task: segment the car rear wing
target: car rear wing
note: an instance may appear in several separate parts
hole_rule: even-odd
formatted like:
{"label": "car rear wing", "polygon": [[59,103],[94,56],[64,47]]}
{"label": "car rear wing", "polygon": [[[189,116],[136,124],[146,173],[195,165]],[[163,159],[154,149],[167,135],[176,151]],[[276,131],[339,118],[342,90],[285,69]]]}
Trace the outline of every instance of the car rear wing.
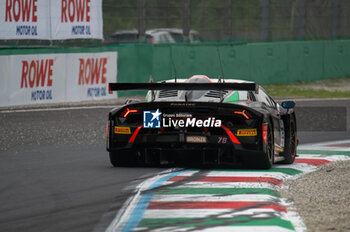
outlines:
{"label": "car rear wing", "polygon": [[255,93],[258,93],[259,88],[258,84],[254,83],[215,83],[168,83],[165,82],[161,83],[109,83],[109,91],[132,90],[189,90],[227,90],[248,91],[255,91]]}

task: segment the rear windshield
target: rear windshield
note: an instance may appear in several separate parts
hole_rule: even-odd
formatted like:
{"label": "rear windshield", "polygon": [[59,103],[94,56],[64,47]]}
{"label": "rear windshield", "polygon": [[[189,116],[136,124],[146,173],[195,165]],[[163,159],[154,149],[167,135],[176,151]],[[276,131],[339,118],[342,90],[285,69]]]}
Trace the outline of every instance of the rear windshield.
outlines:
{"label": "rear windshield", "polygon": [[120,34],[112,35],[111,37],[114,41],[119,42],[123,42],[127,43],[127,42],[131,43],[139,41],[138,40],[137,34],[131,33],[124,33],[126,34],[122,33],[124,34]]}
{"label": "rear windshield", "polygon": [[177,33],[171,32],[173,33],[170,33],[173,38],[175,41],[176,42],[183,42],[183,35],[181,33]]}
{"label": "rear windshield", "polygon": [[[131,33],[122,33],[124,34],[120,34],[112,35],[111,37],[113,41],[120,43],[135,43],[139,42],[138,35],[139,34]],[[153,42],[153,37],[150,35],[146,35],[146,42],[149,43]]]}

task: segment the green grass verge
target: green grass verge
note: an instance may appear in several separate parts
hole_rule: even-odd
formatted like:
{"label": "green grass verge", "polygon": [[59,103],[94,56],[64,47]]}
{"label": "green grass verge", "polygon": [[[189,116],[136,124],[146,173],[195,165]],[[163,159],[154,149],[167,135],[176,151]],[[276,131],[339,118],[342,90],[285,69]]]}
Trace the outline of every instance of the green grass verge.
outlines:
{"label": "green grass verge", "polygon": [[[350,91],[327,90],[321,89],[314,89],[309,87],[311,83],[295,83],[291,84],[280,84],[266,85],[262,87],[272,96],[275,97],[282,97],[313,98],[349,98],[350,96]],[[331,87],[331,84],[327,84],[327,87]]]}

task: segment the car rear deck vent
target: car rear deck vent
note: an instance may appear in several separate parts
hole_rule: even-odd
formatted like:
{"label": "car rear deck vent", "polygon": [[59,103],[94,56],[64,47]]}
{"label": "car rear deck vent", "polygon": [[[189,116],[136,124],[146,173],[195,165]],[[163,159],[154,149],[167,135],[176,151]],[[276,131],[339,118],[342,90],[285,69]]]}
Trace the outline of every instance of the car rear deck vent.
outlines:
{"label": "car rear deck vent", "polygon": [[159,93],[159,98],[163,98],[176,97],[178,96],[178,90],[160,90]]}
{"label": "car rear deck vent", "polygon": [[[208,91],[205,95],[205,97],[217,98],[221,98],[220,90],[212,90]],[[229,92],[226,90],[221,90],[222,94],[222,96],[224,96]]]}

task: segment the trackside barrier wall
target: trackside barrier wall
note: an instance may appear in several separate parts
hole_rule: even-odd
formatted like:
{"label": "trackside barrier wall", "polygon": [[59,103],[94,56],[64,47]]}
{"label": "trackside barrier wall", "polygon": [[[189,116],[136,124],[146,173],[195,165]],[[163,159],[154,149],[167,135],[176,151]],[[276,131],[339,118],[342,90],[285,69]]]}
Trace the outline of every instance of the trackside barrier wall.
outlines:
{"label": "trackside barrier wall", "polygon": [[[15,55],[54,54],[91,53],[116,52],[118,58],[115,62],[115,67],[118,67],[118,82],[148,82],[151,75],[154,81],[158,81],[176,77],[185,78],[195,74],[203,74],[214,78],[221,76],[228,78],[245,79],[255,81],[261,84],[267,84],[302,81],[312,81],[333,78],[350,77],[350,40],[333,40],[331,41],[297,41],[250,43],[210,43],[188,44],[131,44],[111,45],[94,48],[17,49],[0,49],[0,66],[1,70],[0,87],[2,100],[10,88],[4,87],[10,79],[21,77],[11,75],[11,63],[7,58]],[[79,98],[72,99],[66,97],[63,101],[78,101]],[[136,92],[121,92],[121,95],[132,95]],[[77,76],[66,75],[67,80],[72,78],[76,80]],[[114,80],[116,80],[117,72],[115,69]],[[14,67],[19,69],[23,67]]]}
{"label": "trackside barrier wall", "polygon": [[350,40],[334,40],[332,41],[301,41],[279,42],[253,43],[242,44],[226,43],[192,44],[157,44],[153,45],[143,44],[133,44],[114,46],[109,47],[118,50],[119,57],[118,64],[118,80],[121,82],[147,82],[152,74],[154,81],[158,81],[176,77],[179,78],[187,78],[192,75],[197,74],[203,74],[213,77],[223,76],[227,78],[245,79],[255,81],[261,84],[269,84],[302,81],[312,81],[333,78],[350,77]]}
{"label": "trackside barrier wall", "polygon": [[[175,77],[175,72],[171,60],[171,53],[176,69],[176,76],[179,78],[186,78],[194,74],[205,74],[211,77],[223,76],[229,78],[245,79],[255,81],[261,84],[268,84],[288,82],[321,80],[324,79],[346,77],[350,76],[350,40],[342,41],[311,41],[289,42],[259,43],[254,43],[238,45],[222,44],[200,45],[159,45],[155,45],[153,49],[153,65],[149,75],[152,74],[155,80],[162,80],[166,77]],[[120,80],[123,72],[120,66]],[[145,76],[141,81],[145,81],[149,77]],[[222,72],[220,65],[220,59],[222,66]]]}

